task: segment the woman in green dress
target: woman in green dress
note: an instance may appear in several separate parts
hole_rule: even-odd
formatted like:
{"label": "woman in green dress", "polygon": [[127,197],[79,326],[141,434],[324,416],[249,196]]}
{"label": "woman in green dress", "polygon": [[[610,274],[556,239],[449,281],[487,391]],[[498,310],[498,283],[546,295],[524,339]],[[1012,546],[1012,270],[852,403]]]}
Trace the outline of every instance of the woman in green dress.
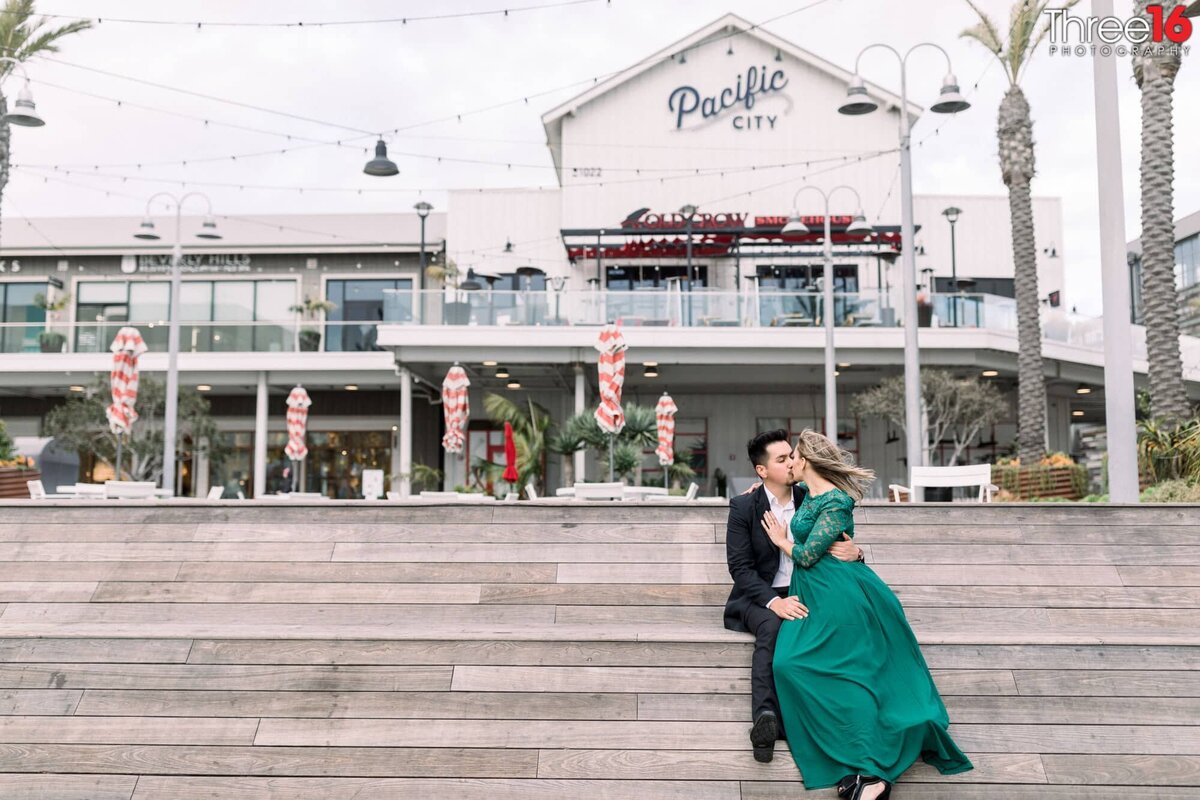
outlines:
{"label": "woman in green dress", "polygon": [[769,511],[761,521],[772,542],[795,562],[789,592],[808,608],[807,617],[783,622],[774,654],[774,676],[788,744],[808,790],[837,785],[839,796],[852,800],[886,800],[896,779],[920,757],[944,774],[962,773],[974,767],[948,734],[948,715],[899,601],[886,584],[865,564],[825,557],[829,546],[844,535],[853,536],[852,508],[874,478],[873,472],[853,465],[849,457],[824,435],[805,429],[792,454],[792,479],[806,483],[809,492],[790,522],[791,536]]}

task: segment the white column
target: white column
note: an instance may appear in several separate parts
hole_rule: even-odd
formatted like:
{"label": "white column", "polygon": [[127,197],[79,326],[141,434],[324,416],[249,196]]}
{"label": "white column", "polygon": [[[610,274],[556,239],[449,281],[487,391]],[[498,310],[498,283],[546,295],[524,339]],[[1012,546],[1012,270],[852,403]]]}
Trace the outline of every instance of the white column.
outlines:
{"label": "white column", "polygon": [[[586,383],[582,364],[574,364],[575,380],[574,413],[579,415],[586,409]],[[573,454],[575,481],[583,482],[585,479],[586,451],[582,449]]]}
{"label": "white column", "polygon": [[267,374],[264,370],[257,374],[257,386],[253,464],[254,498],[266,496],[266,456],[268,429],[268,403]]}
{"label": "white column", "polygon": [[412,374],[405,368],[400,368],[399,373],[401,393],[401,418],[399,426],[399,440],[400,462],[397,489],[401,497],[410,497],[412,490],[411,474],[412,470],[412,439],[413,431],[412,408]]}
{"label": "white column", "polygon": [[[1101,260],[1106,421],[1107,434],[1109,495],[1112,502],[1137,503],[1139,496],[1136,444],[1135,402],[1131,340],[1129,273],[1126,259],[1123,190],[1116,65],[1114,56],[1093,55]],[[1102,18],[1113,15],[1113,0],[1092,0],[1093,14]]]}

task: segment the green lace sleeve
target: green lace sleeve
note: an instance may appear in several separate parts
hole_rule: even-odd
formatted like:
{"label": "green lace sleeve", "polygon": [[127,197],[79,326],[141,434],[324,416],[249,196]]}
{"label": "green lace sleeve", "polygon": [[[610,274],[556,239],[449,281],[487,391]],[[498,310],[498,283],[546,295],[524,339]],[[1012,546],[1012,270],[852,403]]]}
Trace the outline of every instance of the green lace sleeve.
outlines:
{"label": "green lace sleeve", "polygon": [[818,512],[817,518],[807,539],[802,546],[793,547],[792,558],[796,564],[806,569],[811,568],[825,555],[831,545],[840,538],[843,533],[848,533],[853,537],[853,519],[852,515],[853,499],[837,490],[831,490],[832,496],[826,501],[822,495],[823,505]]}

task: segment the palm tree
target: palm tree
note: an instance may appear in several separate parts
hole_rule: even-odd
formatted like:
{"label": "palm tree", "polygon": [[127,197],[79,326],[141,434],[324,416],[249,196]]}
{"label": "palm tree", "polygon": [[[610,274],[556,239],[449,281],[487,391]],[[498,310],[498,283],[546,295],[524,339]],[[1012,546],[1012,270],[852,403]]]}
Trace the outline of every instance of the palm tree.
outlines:
{"label": "palm tree", "polygon": [[[1036,0],[1018,0],[1011,9],[1007,39],[1002,38],[996,24],[971,0],[964,0],[979,17],[980,22],[960,35],[979,42],[997,58],[1009,81],[1009,87],[1000,104],[997,129],[1001,172],[1009,194],[1018,330],[1018,454],[1022,464],[1037,464],[1045,453],[1045,420],[1046,396],[1041,349],[1042,345],[1035,236],[1031,199],[1031,182],[1036,172],[1030,108],[1019,82],[1034,53],[1049,31],[1049,17],[1039,31],[1038,24],[1050,3]],[[1070,0],[1058,7],[1069,8],[1079,0]]]}
{"label": "palm tree", "polygon": [[[1183,382],[1178,314],[1178,299],[1175,279],[1173,187],[1173,92],[1175,78],[1182,62],[1178,48],[1163,47],[1161,51],[1136,53],[1133,57],[1133,73],[1141,92],[1142,127],[1141,134],[1141,171],[1142,243],[1141,264],[1143,322],[1146,332],[1152,414],[1155,419],[1166,424],[1178,423],[1189,416],[1189,407]],[[1161,4],[1161,0],[1137,0],[1136,15],[1148,18],[1147,6]]]}
{"label": "palm tree", "polygon": [[[547,434],[552,424],[550,416],[546,409],[530,400],[522,405],[502,395],[490,393],[484,397],[484,407],[492,422],[501,425],[507,421],[513,426],[513,437],[517,452],[518,487],[524,487],[528,482],[540,483],[544,473],[544,459],[547,442]],[[484,466],[503,470],[503,465],[482,462]]]}
{"label": "palm tree", "polygon": [[[76,20],[61,26],[50,28],[45,18],[34,19],[34,0],[6,0],[4,6],[0,11],[0,54],[23,62],[38,54],[58,52],[57,40],[92,27],[89,20]],[[9,179],[10,148],[10,124],[0,118],[0,199]],[[0,82],[9,75],[13,67],[12,62],[0,62]],[[0,116],[8,112],[7,99],[0,91]]]}

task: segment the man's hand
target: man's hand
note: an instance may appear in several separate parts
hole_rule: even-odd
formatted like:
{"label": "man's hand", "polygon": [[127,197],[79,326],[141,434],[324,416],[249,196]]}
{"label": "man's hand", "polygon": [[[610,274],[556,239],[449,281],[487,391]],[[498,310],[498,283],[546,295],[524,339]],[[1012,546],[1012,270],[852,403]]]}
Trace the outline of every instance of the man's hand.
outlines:
{"label": "man's hand", "polygon": [[860,548],[852,542],[848,534],[843,533],[843,538],[831,545],[828,552],[837,559],[844,562],[853,562],[858,560],[862,552]]}
{"label": "man's hand", "polygon": [[769,608],[778,616],[782,619],[787,620],[802,619],[808,616],[809,612],[807,607],[799,601],[797,596],[788,596],[771,602]]}

